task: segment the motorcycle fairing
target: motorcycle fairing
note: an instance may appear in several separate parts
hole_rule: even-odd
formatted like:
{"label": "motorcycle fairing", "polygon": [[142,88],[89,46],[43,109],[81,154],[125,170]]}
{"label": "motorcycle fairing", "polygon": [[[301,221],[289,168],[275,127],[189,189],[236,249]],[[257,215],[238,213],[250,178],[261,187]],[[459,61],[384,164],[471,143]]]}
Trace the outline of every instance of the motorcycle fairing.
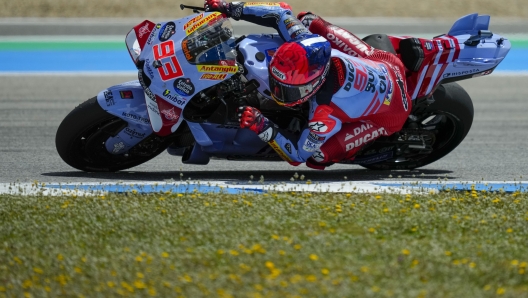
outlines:
{"label": "motorcycle fairing", "polygon": [[[491,74],[508,53],[511,47],[511,43],[503,37],[488,31],[490,16],[480,16],[474,13],[461,18],[455,23],[447,35],[442,35],[431,39],[417,38],[423,52],[423,61],[417,71],[409,71],[407,82],[409,91],[413,99],[429,97],[440,84]],[[408,37],[391,37],[393,43],[400,58],[408,53],[401,52],[399,46]],[[467,42],[471,38],[476,38],[477,42],[471,44]]]}
{"label": "motorcycle fairing", "polygon": [[150,135],[153,131],[151,127],[150,120],[147,114],[143,89],[137,80],[128,82],[113,86],[100,92],[97,97],[98,104],[107,112],[126,121],[129,125],[115,136],[108,139],[105,143],[108,152],[115,154],[122,154]]}
{"label": "motorcycle fairing", "polygon": [[[234,40],[232,28],[228,19],[223,15],[217,12],[211,12],[191,16],[177,20],[159,23],[155,26],[140,53],[137,64],[140,69],[139,80],[145,91],[145,99],[147,103],[147,110],[154,132],[161,136],[166,136],[176,131],[182,121],[181,112],[192,97],[203,90],[217,84],[230,77],[238,71],[235,60]],[[182,44],[185,40],[187,48],[189,44],[198,45],[197,53],[190,62],[188,48],[183,51]],[[212,36],[218,39],[211,40]]]}
{"label": "motorcycle fairing", "polygon": [[278,47],[284,43],[284,40],[277,34],[250,34],[240,42],[238,48],[244,58],[244,68],[247,72],[246,77],[249,80],[256,80],[259,84],[258,90],[262,95],[271,100],[271,94],[269,90],[269,78],[268,66],[275,51]]}

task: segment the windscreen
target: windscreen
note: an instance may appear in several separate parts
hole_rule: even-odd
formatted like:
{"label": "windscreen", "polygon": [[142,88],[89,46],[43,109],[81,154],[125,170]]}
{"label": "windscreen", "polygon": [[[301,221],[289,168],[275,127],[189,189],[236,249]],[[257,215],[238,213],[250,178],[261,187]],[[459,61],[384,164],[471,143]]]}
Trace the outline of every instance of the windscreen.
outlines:
{"label": "windscreen", "polygon": [[235,44],[235,40],[233,30],[230,21],[221,14],[217,13],[211,14],[201,14],[189,21],[184,28],[188,36],[183,39],[182,44],[182,49],[187,61],[191,64],[196,65],[225,65],[234,66],[236,57]]}

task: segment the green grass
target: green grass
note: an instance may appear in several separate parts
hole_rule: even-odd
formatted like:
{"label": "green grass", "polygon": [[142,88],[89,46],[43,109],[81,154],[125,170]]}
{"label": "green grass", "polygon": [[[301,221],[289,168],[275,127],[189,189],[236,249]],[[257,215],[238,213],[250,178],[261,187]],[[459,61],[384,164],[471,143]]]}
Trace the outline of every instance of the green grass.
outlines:
{"label": "green grass", "polygon": [[0,297],[117,297],[121,296],[196,297],[493,297],[528,297],[528,203],[526,194],[495,194],[479,192],[456,193],[450,192],[436,195],[397,195],[278,193],[253,195],[203,194],[198,193],[142,195],[133,194],[98,197],[46,197],[0,196]]}

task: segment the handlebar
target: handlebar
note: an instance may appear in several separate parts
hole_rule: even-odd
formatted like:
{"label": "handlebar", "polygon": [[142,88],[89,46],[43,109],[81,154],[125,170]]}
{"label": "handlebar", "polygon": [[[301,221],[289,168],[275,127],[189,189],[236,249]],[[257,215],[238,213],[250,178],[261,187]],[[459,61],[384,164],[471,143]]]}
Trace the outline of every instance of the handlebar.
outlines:
{"label": "handlebar", "polygon": [[188,9],[192,9],[194,11],[204,11],[206,10],[202,7],[190,6],[182,4],[180,4],[180,6],[181,10]]}

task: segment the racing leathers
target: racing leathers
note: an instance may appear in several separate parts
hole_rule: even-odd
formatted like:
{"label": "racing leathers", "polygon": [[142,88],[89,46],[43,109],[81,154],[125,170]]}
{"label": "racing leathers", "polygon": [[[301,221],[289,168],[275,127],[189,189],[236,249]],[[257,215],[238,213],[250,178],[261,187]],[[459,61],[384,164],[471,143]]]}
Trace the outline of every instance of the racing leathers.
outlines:
{"label": "racing leathers", "polygon": [[326,81],[316,95],[309,100],[310,108],[308,123],[299,136],[294,136],[273,124],[254,107],[240,107],[239,112],[241,127],[253,130],[262,140],[266,142],[285,160],[294,166],[305,162],[310,167],[320,169],[331,163],[353,159],[356,153],[365,145],[382,136],[388,136],[400,130],[404,124],[411,110],[411,98],[407,92],[405,80],[405,69],[399,58],[393,54],[373,48],[351,33],[312,14],[300,14],[298,19],[292,15],[291,7],[287,3],[236,2],[228,3],[218,0],[207,0],[205,7],[214,10],[220,10],[236,20],[245,20],[256,24],[275,28],[285,41],[299,41],[319,35],[327,39],[332,44],[331,65]]}

